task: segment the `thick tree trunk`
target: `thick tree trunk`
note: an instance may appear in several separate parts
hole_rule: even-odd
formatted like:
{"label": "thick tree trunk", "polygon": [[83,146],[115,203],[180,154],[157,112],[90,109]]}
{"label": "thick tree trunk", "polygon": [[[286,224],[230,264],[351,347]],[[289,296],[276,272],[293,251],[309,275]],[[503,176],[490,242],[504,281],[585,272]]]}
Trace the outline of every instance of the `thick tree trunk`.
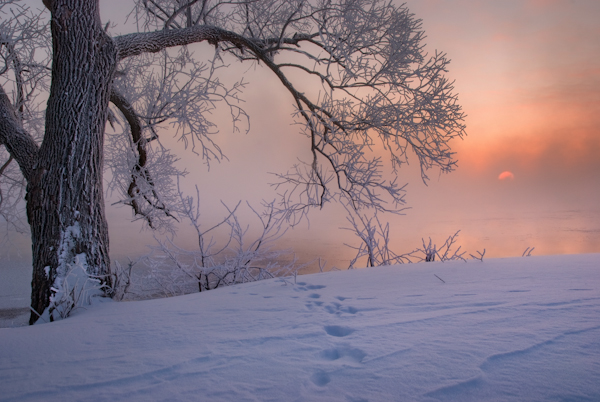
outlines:
{"label": "thick tree trunk", "polygon": [[[108,250],[108,231],[104,208],[103,189],[103,140],[112,78],[117,62],[117,49],[111,38],[103,31],[99,17],[98,0],[45,0],[44,4],[50,9],[52,16],[53,59],[51,88],[46,113],[46,130],[32,178],[28,181],[27,211],[32,237],[33,270],[31,307],[41,315],[46,308],[54,309],[52,297],[71,267],[78,261],[87,269],[87,274],[102,277],[108,274],[110,265]],[[34,323],[39,315],[32,313],[30,323]]]}

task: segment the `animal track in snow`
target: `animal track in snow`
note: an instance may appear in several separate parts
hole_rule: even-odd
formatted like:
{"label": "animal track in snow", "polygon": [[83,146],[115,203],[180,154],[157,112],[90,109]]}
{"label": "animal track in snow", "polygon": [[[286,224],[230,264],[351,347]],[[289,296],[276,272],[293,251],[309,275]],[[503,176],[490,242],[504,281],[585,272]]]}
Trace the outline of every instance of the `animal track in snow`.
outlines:
{"label": "animal track in snow", "polygon": [[[326,361],[327,367],[331,369],[331,365],[353,365],[362,363],[367,354],[362,350],[351,346],[347,344],[341,345],[334,345],[339,342],[333,340],[327,341],[334,344],[319,353],[320,358]],[[360,310],[354,307],[345,305],[341,302],[350,298],[339,296],[333,298],[338,302],[325,302],[317,299],[322,299],[320,294],[316,293],[312,293],[307,295],[305,306],[310,310],[315,311],[323,311],[337,316],[343,319],[342,313],[355,314]],[[338,325],[325,325],[323,328],[326,334],[334,338],[344,338],[355,332],[354,328]],[[326,387],[331,381],[330,375],[326,370],[318,369],[311,374],[309,378],[314,385],[321,387]],[[312,286],[312,290],[316,290],[316,286]]]}
{"label": "animal track in snow", "polygon": [[344,306],[339,303],[334,302],[324,307],[325,311],[326,311],[331,314],[339,314],[343,313],[356,314],[359,310],[353,307],[349,306]]}
{"label": "animal track in snow", "polygon": [[333,361],[345,358],[349,359],[355,362],[360,363],[366,357],[366,353],[360,349],[348,347],[349,346],[342,346],[324,350],[320,354],[321,357],[326,360]]}
{"label": "animal track in snow", "polygon": [[322,289],[326,287],[325,285],[309,285],[305,282],[298,282],[295,284],[300,286],[293,287],[295,291],[300,291],[317,290]]}
{"label": "animal track in snow", "polygon": [[[341,303],[337,302],[332,302],[325,305],[323,301],[316,301],[316,299],[321,299],[322,295],[315,292],[307,295],[308,298],[313,300],[309,300],[304,304],[308,310],[314,311],[317,307],[322,309],[326,312],[330,314],[340,315],[344,313],[351,314],[355,314],[359,312],[359,309],[351,306],[345,306]],[[295,291],[301,291],[316,290],[325,288],[327,286],[321,285],[310,285],[305,282],[298,282],[297,285],[302,285],[294,288]],[[348,297],[336,296],[334,298],[341,302],[351,298]]]}
{"label": "animal track in snow", "polygon": [[328,384],[331,380],[329,376],[325,371],[321,370],[317,370],[312,374],[310,378],[313,383],[318,386],[324,386]]}
{"label": "animal track in snow", "polygon": [[356,331],[352,328],[341,326],[333,325],[329,325],[331,326],[325,326],[324,329],[328,335],[336,337],[346,337]]}
{"label": "animal track in snow", "polygon": [[315,293],[308,296],[311,300],[307,301],[305,304],[306,308],[313,311],[318,307],[329,314],[334,314],[339,316],[345,313],[348,314],[356,314],[361,310],[351,306],[346,306],[342,304],[337,302],[333,302],[325,304],[326,302],[314,300],[322,297],[318,294]]}

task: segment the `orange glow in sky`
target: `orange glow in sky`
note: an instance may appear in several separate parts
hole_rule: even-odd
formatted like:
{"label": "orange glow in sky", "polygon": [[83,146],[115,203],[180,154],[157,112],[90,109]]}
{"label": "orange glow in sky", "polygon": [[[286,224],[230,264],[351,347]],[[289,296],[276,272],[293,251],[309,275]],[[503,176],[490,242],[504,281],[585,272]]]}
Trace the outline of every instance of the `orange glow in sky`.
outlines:
{"label": "orange glow in sky", "polygon": [[[525,248],[535,246],[536,254],[600,252],[600,23],[600,0],[394,0],[397,5],[405,2],[409,11],[422,21],[426,37],[425,51],[432,57],[436,50],[446,53],[450,61],[447,75],[454,85],[466,116],[467,138],[451,143],[459,168],[447,175],[429,172],[430,181],[424,186],[415,157],[399,170],[398,183],[407,183],[406,215],[389,216],[392,249],[397,253],[408,252],[421,245],[422,238],[442,244],[448,236],[460,229],[463,249],[473,253],[486,247],[486,257],[520,256]],[[310,145],[293,124],[293,99],[267,69],[230,60],[231,68],[224,70],[222,80],[249,82],[242,96],[242,105],[252,120],[249,134],[232,133],[231,117],[226,107],[213,113],[214,120],[221,133],[214,138],[229,159],[212,165],[209,172],[202,160],[167,135],[160,138],[163,143],[174,150],[189,173],[182,185],[189,195],[195,194],[194,184],[199,186],[206,228],[223,217],[221,201],[231,206],[242,200],[259,207],[261,199],[270,200],[277,198],[277,191],[268,184],[275,181],[270,172],[283,173],[310,151]],[[286,234],[286,239],[302,259],[304,251],[308,258],[324,257],[339,268],[355,255],[343,243],[358,245],[354,234],[339,229],[348,226],[343,209],[330,204],[311,215],[310,228],[298,227]],[[112,206],[109,199],[108,209],[112,253],[123,256],[147,252],[145,245],[154,243],[151,234],[140,231],[139,223],[130,223],[131,211]],[[135,23],[124,21],[134,5],[132,0],[101,0],[102,22],[110,22],[109,34],[114,35],[135,31]],[[195,237],[182,226],[177,239],[190,242],[181,246],[194,247]],[[36,8],[44,7],[40,0],[25,0]],[[308,86],[300,91],[319,90]]]}
{"label": "orange glow in sky", "polygon": [[512,172],[508,171],[503,171],[498,177],[499,180],[512,180],[514,179],[514,175]]}
{"label": "orange glow in sky", "polygon": [[[416,159],[401,168],[398,181],[407,184],[407,215],[388,217],[397,252],[406,252],[420,245],[421,238],[433,237],[439,243],[459,229],[469,251],[486,248],[489,257],[519,255],[527,247],[534,246],[539,254],[562,252],[600,252],[600,227],[589,227],[593,219],[563,212],[574,211],[600,213],[600,32],[600,0],[406,0],[406,6],[423,24],[427,53],[432,55],[438,50],[446,53],[451,60],[448,73],[466,115],[467,138],[451,143],[459,163],[457,170],[447,175],[430,172],[431,179],[427,186],[422,184]],[[249,84],[243,94],[244,108],[252,118],[249,135],[231,134],[227,112],[218,124],[222,132],[217,140],[230,160],[211,166],[210,174],[195,155],[180,154],[190,173],[189,179],[201,187],[203,205],[220,207],[220,199],[231,205],[248,198],[255,206],[263,199],[273,200],[277,194],[268,184],[275,180],[267,172],[284,172],[306,154],[309,145],[293,123],[293,100],[271,73],[260,66],[250,68],[232,62],[230,73],[237,80],[242,74]],[[295,250],[316,250],[333,264],[350,256],[342,243],[357,244],[352,234],[338,229],[347,226],[344,213],[329,205],[322,211],[315,211],[307,232],[297,228],[288,234]],[[125,8],[126,0],[104,0],[107,7]],[[512,180],[510,187],[500,184]],[[503,227],[510,221],[510,231]],[[323,255],[334,249],[336,254]]]}

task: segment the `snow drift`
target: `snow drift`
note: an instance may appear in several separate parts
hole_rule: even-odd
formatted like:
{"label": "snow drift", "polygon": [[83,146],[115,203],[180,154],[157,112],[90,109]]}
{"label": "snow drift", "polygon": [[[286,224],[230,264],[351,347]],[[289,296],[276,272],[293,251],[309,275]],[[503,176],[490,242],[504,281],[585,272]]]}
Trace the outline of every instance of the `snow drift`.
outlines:
{"label": "snow drift", "polygon": [[414,264],[308,275],[296,278],[274,279],[174,298],[132,302],[105,302],[77,312],[67,320],[27,327],[0,329],[0,401],[77,400],[112,401],[440,401],[600,401],[600,254],[585,255],[517,258],[478,261]]}

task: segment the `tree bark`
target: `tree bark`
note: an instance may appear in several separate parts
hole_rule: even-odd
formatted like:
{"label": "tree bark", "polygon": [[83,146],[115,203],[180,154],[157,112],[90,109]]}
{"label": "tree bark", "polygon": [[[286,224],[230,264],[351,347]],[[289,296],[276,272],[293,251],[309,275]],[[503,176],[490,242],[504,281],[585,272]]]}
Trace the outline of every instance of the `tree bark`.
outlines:
{"label": "tree bark", "polygon": [[26,180],[28,180],[32,177],[39,147],[32,137],[23,128],[15,109],[11,103],[2,86],[0,84],[0,145],[4,145],[7,149],[12,158],[16,160]]}
{"label": "tree bark", "polygon": [[30,324],[34,323],[47,307],[53,308],[51,298],[57,286],[78,259],[90,275],[101,277],[107,282],[110,265],[107,222],[105,216],[103,192],[103,144],[111,84],[117,61],[117,49],[113,41],[103,30],[100,21],[98,0],[44,0],[52,15],[51,26],[53,49],[52,80],[46,114],[45,136],[38,153],[37,161],[27,187],[27,215],[31,229],[33,262],[32,307],[37,313],[31,313]]}

